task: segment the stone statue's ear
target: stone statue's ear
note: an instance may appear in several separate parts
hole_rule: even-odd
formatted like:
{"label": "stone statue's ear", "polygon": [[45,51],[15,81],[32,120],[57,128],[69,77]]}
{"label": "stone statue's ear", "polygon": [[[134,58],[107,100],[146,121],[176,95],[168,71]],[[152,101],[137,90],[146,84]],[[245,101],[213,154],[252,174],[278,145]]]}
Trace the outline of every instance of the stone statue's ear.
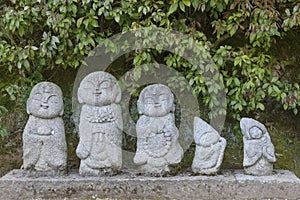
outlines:
{"label": "stone statue's ear", "polygon": [[59,114],[60,118],[62,116],[64,112],[64,108],[62,108]]}
{"label": "stone statue's ear", "polygon": [[115,83],[114,88],[115,86],[114,91],[116,92],[115,97],[115,103],[120,103],[121,99],[121,90],[118,84],[119,83]]}
{"label": "stone statue's ear", "polygon": [[77,93],[78,98],[78,102],[81,104],[84,103],[82,97],[81,99],[81,95],[79,94],[81,94],[81,90],[79,86],[78,91],[78,95]]}
{"label": "stone statue's ear", "polygon": [[137,106],[138,112],[141,116],[144,112],[144,107],[140,99],[137,101]]}
{"label": "stone statue's ear", "polygon": [[29,104],[30,98],[28,98],[26,104],[26,110],[27,114],[31,115],[29,114],[31,114],[29,110]]}
{"label": "stone statue's ear", "polygon": [[175,104],[173,103],[171,110],[171,112],[175,112]]}

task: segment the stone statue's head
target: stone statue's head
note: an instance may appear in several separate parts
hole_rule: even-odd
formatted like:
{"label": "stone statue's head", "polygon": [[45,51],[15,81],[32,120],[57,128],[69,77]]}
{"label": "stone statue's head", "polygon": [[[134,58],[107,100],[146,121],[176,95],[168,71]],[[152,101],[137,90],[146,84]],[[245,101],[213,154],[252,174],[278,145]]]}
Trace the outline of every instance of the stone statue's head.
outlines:
{"label": "stone statue's head", "polygon": [[217,132],[213,131],[208,131],[210,132],[206,132],[202,134],[201,135],[199,139],[199,145],[206,147],[208,147],[212,145],[217,143],[219,141],[220,137],[220,136]]}
{"label": "stone statue's head", "polygon": [[174,101],[174,97],[171,91],[167,86],[160,84],[155,84],[153,85],[147,86],[147,87],[143,89],[140,95],[137,103],[139,114],[140,114],[152,117],[159,117],[164,116],[171,112],[174,112],[175,108]]}
{"label": "stone statue's head", "polygon": [[64,109],[63,105],[62,92],[60,88],[55,84],[50,82],[41,82],[34,86],[27,101],[27,113],[34,116],[42,118],[54,118],[63,115]]}
{"label": "stone statue's head", "polygon": [[264,134],[263,130],[256,126],[254,126],[250,128],[249,131],[249,135],[251,139],[260,139],[263,135]]}
{"label": "stone statue's head", "polygon": [[264,135],[268,135],[266,136],[269,137],[266,129],[264,125],[261,123],[253,119],[249,118],[242,118],[240,122],[240,126],[243,134],[246,139],[259,139],[263,137]]}
{"label": "stone statue's head", "polygon": [[86,104],[96,106],[102,106],[109,105],[113,103],[119,103],[121,99],[121,90],[119,86],[115,77],[110,74],[106,72],[101,71],[97,71],[89,74],[82,80],[78,89],[78,99],[79,103],[84,104]]}

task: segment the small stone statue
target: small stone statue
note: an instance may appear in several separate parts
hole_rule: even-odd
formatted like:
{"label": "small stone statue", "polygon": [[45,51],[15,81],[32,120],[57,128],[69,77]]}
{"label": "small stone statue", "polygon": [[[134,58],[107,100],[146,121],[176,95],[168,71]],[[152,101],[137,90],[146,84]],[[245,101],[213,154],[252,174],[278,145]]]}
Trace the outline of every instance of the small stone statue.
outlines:
{"label": "small stone statue", "polygon": [[119,86],[115,77],[108,73],[100,71],[96,71],[88,75],[82,80],[78,90],[78,99],[79,103],[83,104],[81,110],[79,128],[79,136],[80,140],[76,152],[77,156],[81,159],[79,173],[83,176],[114,175],[122,168],[122,131],[123,125],[121,108],[119,104],[121,99],[121,91]]}
{"label": "small stone statue", "polygon": [[61,89],[56,84],[49,82],[41,82],[34,86],[27,101],[27,113],[29,114],[29,118],[25,127],[23,134],[23,168],[28,171],[30,175],[56,175],[65,173],[67,162],[67,146],[65,138],[65,132],[62,117],[64,109]]}
{"label": "small stone statue", "polygon": [[137,134],[137,150],[134,159],[134,163],[140,166],[141,173],[156,174],[154,175],[165,173],[170,171],[168,165],[172,164],[176,164],[180,162],[183,156],[183,150],[178,141],[179,132],[175,124],[174,109],[175,111],[174,97],[171,91],[167,86],[160,84],[154,84],[143,89],[140,95],[137,103],[139,114],[141,115],[137,122],[136,128]]}
{"label": "small stone statue", "polygon": [[196,174],[213,175],[218,173],[223,160],[224,152],[226,145],[226,140],[220,136],[218,132],[212,127],[207,123],[201,119],[195,116],[194,121],[194,138],[196,145],[196,150],[194,158],[192,165],[192,171]]}
{"label": "small stone statue", "polygon": [[272,143],[269,135],[264,125],[257,121],[253,119],[249,118],[243,118],[240,122],[240,126],[243,134],[244,150],[244,159],[243,164],[246,175],[247,174],[259,176],[268,175],[272,174],[273,164],[276,160],[274,151],[274,147]]}

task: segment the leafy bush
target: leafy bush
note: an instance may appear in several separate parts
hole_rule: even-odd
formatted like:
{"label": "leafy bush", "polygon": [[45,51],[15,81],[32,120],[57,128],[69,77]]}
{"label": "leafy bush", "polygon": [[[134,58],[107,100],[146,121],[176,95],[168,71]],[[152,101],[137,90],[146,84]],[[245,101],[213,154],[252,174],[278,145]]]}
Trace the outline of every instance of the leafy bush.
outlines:
{"label": "leafy bush", "polygon": [[[102,1],[98,0],[62,0],[33,0],[3,0],[0,5],[0,65],[12,73],[18,74],[26,78],[38,73],[44,74],[45,70],[63,68],[77,68],[93,48],[104,43],[109,36],[131,29],[142,27],[159,27],[181,31],[205,47],[210,53],[223,77],[226,87],[227,105],[234,118],[239,118],[239,113],[265,109],[264,104],[269,97],[274,98],[286,109],[292,109],[295,114],[300,103],[300,92],[298,83],[290,83],[283,78],[285,64],[290,64],[281,58],[273,55],[272,46],[289,32],[298,31],[300,23],[300,5],[297,1],[281,0],[255,1],[215,0],[173,0],[169,1],[133,0],[123,0],[119,1],[109,0]],[[158,52],[153,50],[137,51],[130,54],[127,64],[136,67],[143,64],[155,61],[164,63],[184,73],[198,95],[202,96],[207,106],[213,103],[210,98],[206,87],[200,74],[193,71],[192,67],[177,55],[166,52]]]}

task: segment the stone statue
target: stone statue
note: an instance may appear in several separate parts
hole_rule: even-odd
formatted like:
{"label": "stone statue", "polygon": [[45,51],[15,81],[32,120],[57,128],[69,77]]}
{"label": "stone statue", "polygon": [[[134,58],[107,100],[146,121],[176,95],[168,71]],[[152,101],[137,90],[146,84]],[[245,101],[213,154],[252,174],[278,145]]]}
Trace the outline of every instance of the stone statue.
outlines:
{"label": "stone statue", "polygon": [[174,109],[175,111],[174,97],[171,91],[167,86],[160,84],[154,84],[143,89],[139,97],[137,104],[139,114],[141,115],[137,122],[136,128],[137,134],[137,150],[134,159],[134,163],[140,166],[141,173],[158,174],[169,172],[169,168],[168,165],[179,163],[183,157],[183,150],[178,141],[179,132],[175,124]]}
{"label": "stone statue", "polygon": [[56,84],[49,82],[41,82],[34,86],[27,101],[27,113],[29,114],[29,118],[23,133],[23,168],[32,174],[39,175],[56,175],[65,173],[67,162],[67,146],[65,138],[65,132],[62,117],[64,109],[61,89]]}
{"label": "stone statue", "polygon": [[195,116],[194,121],[194,138],[196,145],[196,150],[194,158],[192,165],[192,171],[196,174],[213,175],[218,173],[223,160],[224,152],[226,145],[226,140],[220,136],[218,132],[212,127],[207,123],[201,119]]}
{"label": "stone statue", "polygon": [[119,104],[121,99],[121,91],[119,86],[115,77],[108,73],[100,71],[96,71],[88,75],[82,80],[78,89],[78,100],[80,104],[83,104],[81,110],[79,128],[79,136],[80,140],[76,152],[77,156],[81,159],[80,167],[79,171],[80,175],[85,176],[112,175],[117,173],[122,168],[122,131],[123,125],[121,108]]}
{"label": "stone statue", "polygon": [[243,164],[246,175],[247,174],[260,176],[272,174],[273,164],[276,160],[274,151],[274,147],[272,143],[269,135],[264,125],[257,121],[253,119],[249,118],[243,118],[240,122],[240,126],[243,134],[244,150],[244,159]]}

